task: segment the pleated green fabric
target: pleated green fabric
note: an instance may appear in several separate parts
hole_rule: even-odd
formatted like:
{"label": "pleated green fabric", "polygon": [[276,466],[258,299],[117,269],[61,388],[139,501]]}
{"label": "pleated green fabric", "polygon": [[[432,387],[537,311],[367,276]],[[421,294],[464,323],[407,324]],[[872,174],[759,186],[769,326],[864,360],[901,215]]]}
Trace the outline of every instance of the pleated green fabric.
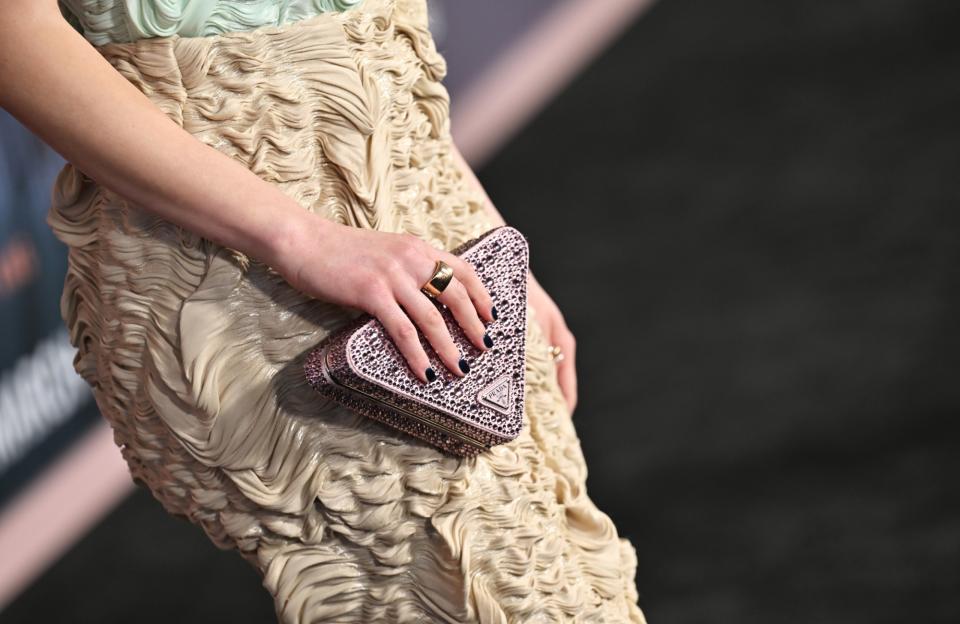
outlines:
{"label": "pleated green fabric", "polygon": [[340,11],[352,8],[363,0],[58,0],[61,11],[68,21],[95,46],[115,42],[129,42],[146,38],[169,36],[175,34],[185,37],[205,36],[247,30],[267,25],[280,25],[331,11]]}

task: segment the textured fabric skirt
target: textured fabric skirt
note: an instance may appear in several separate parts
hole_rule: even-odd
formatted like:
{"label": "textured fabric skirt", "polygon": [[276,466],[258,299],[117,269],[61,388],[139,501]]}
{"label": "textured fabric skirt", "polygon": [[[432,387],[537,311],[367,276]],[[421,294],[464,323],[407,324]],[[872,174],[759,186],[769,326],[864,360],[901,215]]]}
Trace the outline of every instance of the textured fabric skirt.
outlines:
{"label": "textured fabric skirt", "polygon": [[[167,511],[199,525],[219,548],[234,548],[259,571],[281,622],[643,622],[635,585],[636,551],[587,495],[584,458],[533,308],[528,308],[525,423],[519,438],[474,458],[453,457],[320,397],[303,379],[302,360],[314,345],[360,312],[304,296],[268,267],[148,213],[67,164],[56,180],[48,222],[70,252],[60,309],[77,352],[73,365],[91,387],[135,482],[149,489]],[[105,58],[176,122],[200,140],[235,159],[315,213],[351,226],[414,234],[445,250],[492,228],[481,197],[456,168],[450,150],[448,95],[441,81],[447,69],[428,32],[425,0],[366,0],[352,10],[319,15],[289,24],[199,38],[167,37],[98,47]]]}

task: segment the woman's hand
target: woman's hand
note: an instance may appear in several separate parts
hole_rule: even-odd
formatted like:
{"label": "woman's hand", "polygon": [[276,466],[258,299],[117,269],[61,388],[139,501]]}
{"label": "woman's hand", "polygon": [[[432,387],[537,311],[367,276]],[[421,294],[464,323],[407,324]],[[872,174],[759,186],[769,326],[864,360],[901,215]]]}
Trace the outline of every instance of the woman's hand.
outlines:
{"label": "woman's hand", "polygon": [[559,346],[562,350],[564,357],[557,365],[558,383],[567,402],[571,415],[576,407],[577,399],[577,381],[575,367],[575,354],[576,342],[573,335],[567,326],[564,318],[555,302],[545,291],[530,271],[528,277],[528,303],[535,311],[536,317],[544,331],[549,344]]}
{"label": "woman's hand", "polygon": [[461,378],[469,369],[469,363],[463,360],[466,370],[461,369],[461,354],[453,339],[439,310],[420,289],[433,275],[436,260],[442,260],[453,268],[454,277],[437,299],[449,308],[471,342],[484,351],[489,349],[484,340],[490,340],[484,323],[493,321],[491,296],[469,262],[408,233],[388,233],[345,225],[305,212],[302,218],[290,224],[284,235],[277,238],[268,263],[295,288],[315,298],[363,310],[380,321],[417,376],[428,383],[435,374],[418,335],[417,325],[449,370]]}

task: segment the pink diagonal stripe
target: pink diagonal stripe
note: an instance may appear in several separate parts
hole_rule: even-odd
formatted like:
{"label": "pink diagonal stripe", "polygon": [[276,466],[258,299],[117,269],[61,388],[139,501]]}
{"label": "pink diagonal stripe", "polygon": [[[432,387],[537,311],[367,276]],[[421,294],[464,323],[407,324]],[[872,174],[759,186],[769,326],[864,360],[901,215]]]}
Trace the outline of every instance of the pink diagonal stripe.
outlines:
{"label": "pink diagonal stripe", "polygon": [[26,490],[9,504],[0,519],[0,610],[8,604],[53,562],[132,490],[135,485],[113,439],[113,433],[105,420],[100,420]]}
{"label": "pink diagonal stripe", "polygon": [[500,59],[451,103],[452,133],[461,152],[474,169],[478,168],[524,125],[617,36],[654,4],[653,0],[567,0],[552,11],[524,37],[504,53]]}

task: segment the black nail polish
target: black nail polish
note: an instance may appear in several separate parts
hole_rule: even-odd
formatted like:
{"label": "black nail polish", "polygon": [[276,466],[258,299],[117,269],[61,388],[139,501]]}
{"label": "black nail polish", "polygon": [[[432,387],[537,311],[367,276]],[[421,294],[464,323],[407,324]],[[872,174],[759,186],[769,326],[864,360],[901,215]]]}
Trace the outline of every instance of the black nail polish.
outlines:
{"label": "black nail polish", "polygon": [[458,364],[460,368],[463,373],[468,373],[470,368],[469,365],[466,360],[462,357],[461,357],[458,363]]}
{"label": "black nail polish", "polygon": [[436,374],[433,368],[428,366],[425,370],[425,374],[429,382],[433,382],[436,378]]}
{"label": "black nail polish", "polygon": [[492,348],[494,343],[492,339],[486,331],[483,337],[483,338],[484,345],[485,344],[488,348]]}
{"label": "black nail polish", "polygon": [[498,317],[498,314],[495,306],[494,305],[491,309],[491,315],[495,321]]}

